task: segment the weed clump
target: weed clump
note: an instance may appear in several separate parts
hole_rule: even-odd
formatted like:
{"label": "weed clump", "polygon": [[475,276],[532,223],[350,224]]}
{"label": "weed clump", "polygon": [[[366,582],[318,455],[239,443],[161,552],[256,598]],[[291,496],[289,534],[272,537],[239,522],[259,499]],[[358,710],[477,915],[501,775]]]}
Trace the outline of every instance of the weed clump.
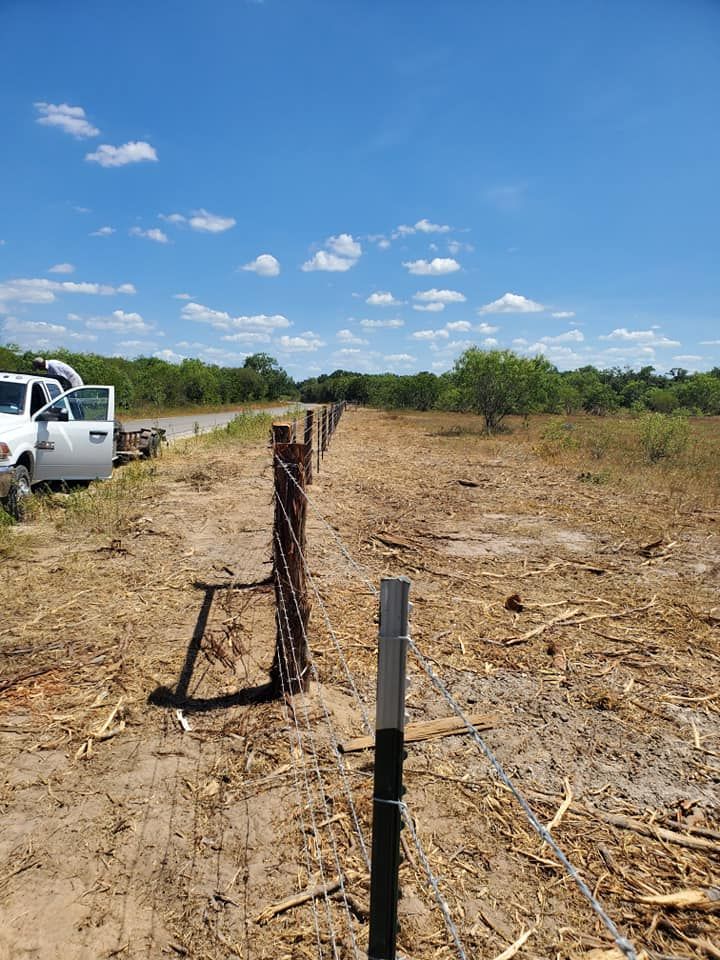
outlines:
{"label": "weed clump", "polygon": [[655,412],[644,415],[639,422],[639,439],[645,460],[653,464],[665,460],[671,460],[684,452],[688,445],[690,434],[690,428],[688,420],[684,417]]}

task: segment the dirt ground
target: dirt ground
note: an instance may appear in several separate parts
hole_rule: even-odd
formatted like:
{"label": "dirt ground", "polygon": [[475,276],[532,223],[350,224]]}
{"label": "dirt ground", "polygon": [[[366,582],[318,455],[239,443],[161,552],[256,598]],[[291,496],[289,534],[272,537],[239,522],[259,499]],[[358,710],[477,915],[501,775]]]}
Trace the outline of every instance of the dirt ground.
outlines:
{"label": "dirt ground", "polygon": [[[316,673],[308,696],[273,702],[255,700],[272,662],[275,632],[271,576],[272,470],[266,445],[192,445],[162,458],[117,511],[61,523],[62,509],[15,530],[19,549],[4,561],[0,592],[0,960],[188,957],[201,960],[362,956],[367,944],[368,878],[364,852],[370,841],[372,752],[338,754],[337,743],[364,733],[374,710],[377,601],[366,581],[404,573],[412,579],[412,639],[465,712],[491,715],[485,737],[502,764],[624,933],[653,960],[720,956],[720,632],[720,514],[677,493],[617,483],[594,488],[567,466],[547,464],[518,433],[493,439],[447,430],[462,418],[437,415],[398,416],[363,410],[346,412],[309,494],[307,558],[314,587],[310,635]],[[407,808],[468,958],[613,958],[607,933],[469,736],[409,744],[405,773]],[[419,960],[459,956],[409,831],[403,834],[399,952]],[[451,708],[411,653],[408,713],[412,722],[448,716]],[[346,888],[270,915],[272,905],[341,874]],[[362,571],[339,549],[336,533]],[[691,889],[694,897],[657,899]]]}

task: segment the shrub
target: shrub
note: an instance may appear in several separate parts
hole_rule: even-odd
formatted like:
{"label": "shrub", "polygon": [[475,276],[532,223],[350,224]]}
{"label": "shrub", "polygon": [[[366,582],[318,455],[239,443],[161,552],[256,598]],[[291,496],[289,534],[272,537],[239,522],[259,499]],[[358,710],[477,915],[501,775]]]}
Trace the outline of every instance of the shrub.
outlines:
{"label": "shrub", "polygon": [[657,463],[662,460],[674,458],[685,450],[688,444],[690,431],[688,420],[683,417],[671,416],[658,412],[654,412],[642,417],[639,422],[641,446],[646,459],[652,463]]}

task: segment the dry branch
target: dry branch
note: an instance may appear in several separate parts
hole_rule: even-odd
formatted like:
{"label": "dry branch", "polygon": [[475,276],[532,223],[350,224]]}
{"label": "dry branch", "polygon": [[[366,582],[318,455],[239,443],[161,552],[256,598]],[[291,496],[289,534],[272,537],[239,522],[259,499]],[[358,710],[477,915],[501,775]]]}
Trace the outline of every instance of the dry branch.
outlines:
{"label": "dry branch", "polygon": [[[405,730],[404,742],[416,742],[469,732],[467,725],[460,717],[448,717],[435,720],[408,724]],[[360,751],[374,746],[375,740],[374,735],[355,738],[340,744],[340,750],[345,753]],[[479,730],[491,729],[496,721],[495,717],[485,714],[471,714],[467,719],[469,723]]]}
{"label": "dry branch", "polygon": [[255,923],[264,923],[281,913],[320,897],[325,897],[339,890],[342,883],[338,880],[328,884],[321,884],[285,899],[264,909],[255,919]]}

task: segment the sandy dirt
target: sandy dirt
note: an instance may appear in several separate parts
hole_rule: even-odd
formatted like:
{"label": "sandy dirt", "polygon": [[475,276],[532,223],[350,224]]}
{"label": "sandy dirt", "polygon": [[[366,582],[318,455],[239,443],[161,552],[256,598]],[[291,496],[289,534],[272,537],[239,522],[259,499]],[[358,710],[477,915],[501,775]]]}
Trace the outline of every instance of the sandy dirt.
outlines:
{"label": "sandy dirt", "polygon": [[[271,575],[272,471],[266,446],[204,448],[163,458],[115,524],[29,524],[30,545],[3,563],[0,658],[0,958],[246,958],[356,957],[367,947],[368,880],[363,845],[370,841],[372,753],[337,754],[337,743],[363,733],[374,709],[377,602],[370,588],[385,574],[412,578],[412,638],[463,710],[493,715],[485,739],[545,824],[564,806],[553,833],[617,923],[651,958],[720,957],[718,868],[720,864],[719,516],[675,495],[611,485],[591,488],[570,469],[542,462],[521,435],[488,439],[445,431],[460,418],[348,411],[309,492],[307,557],[314,591],[310,635],[316,673],[308,696],[273,702],[256,701],[272,661],[275,631]],[[409,745],[405,801],[468,956],[494,959],[530,929],[519,958],[588,957],[612,945],[600,924],[468,735]],[[420,960],[458,956],[410,833],[404,831],[399,951]],[[452,710],[411,654],[408,712],[412,721],[448,716]],[[347,890],[265,917],[263,910],[307,888],[336,880],[341,871]],[[688,910],[642,901],[688,888],[705,892],[707,902]],[[607,814],[672,831],[664,840],[607,821]],[[334,530],[362,571],[341,553]]]}

